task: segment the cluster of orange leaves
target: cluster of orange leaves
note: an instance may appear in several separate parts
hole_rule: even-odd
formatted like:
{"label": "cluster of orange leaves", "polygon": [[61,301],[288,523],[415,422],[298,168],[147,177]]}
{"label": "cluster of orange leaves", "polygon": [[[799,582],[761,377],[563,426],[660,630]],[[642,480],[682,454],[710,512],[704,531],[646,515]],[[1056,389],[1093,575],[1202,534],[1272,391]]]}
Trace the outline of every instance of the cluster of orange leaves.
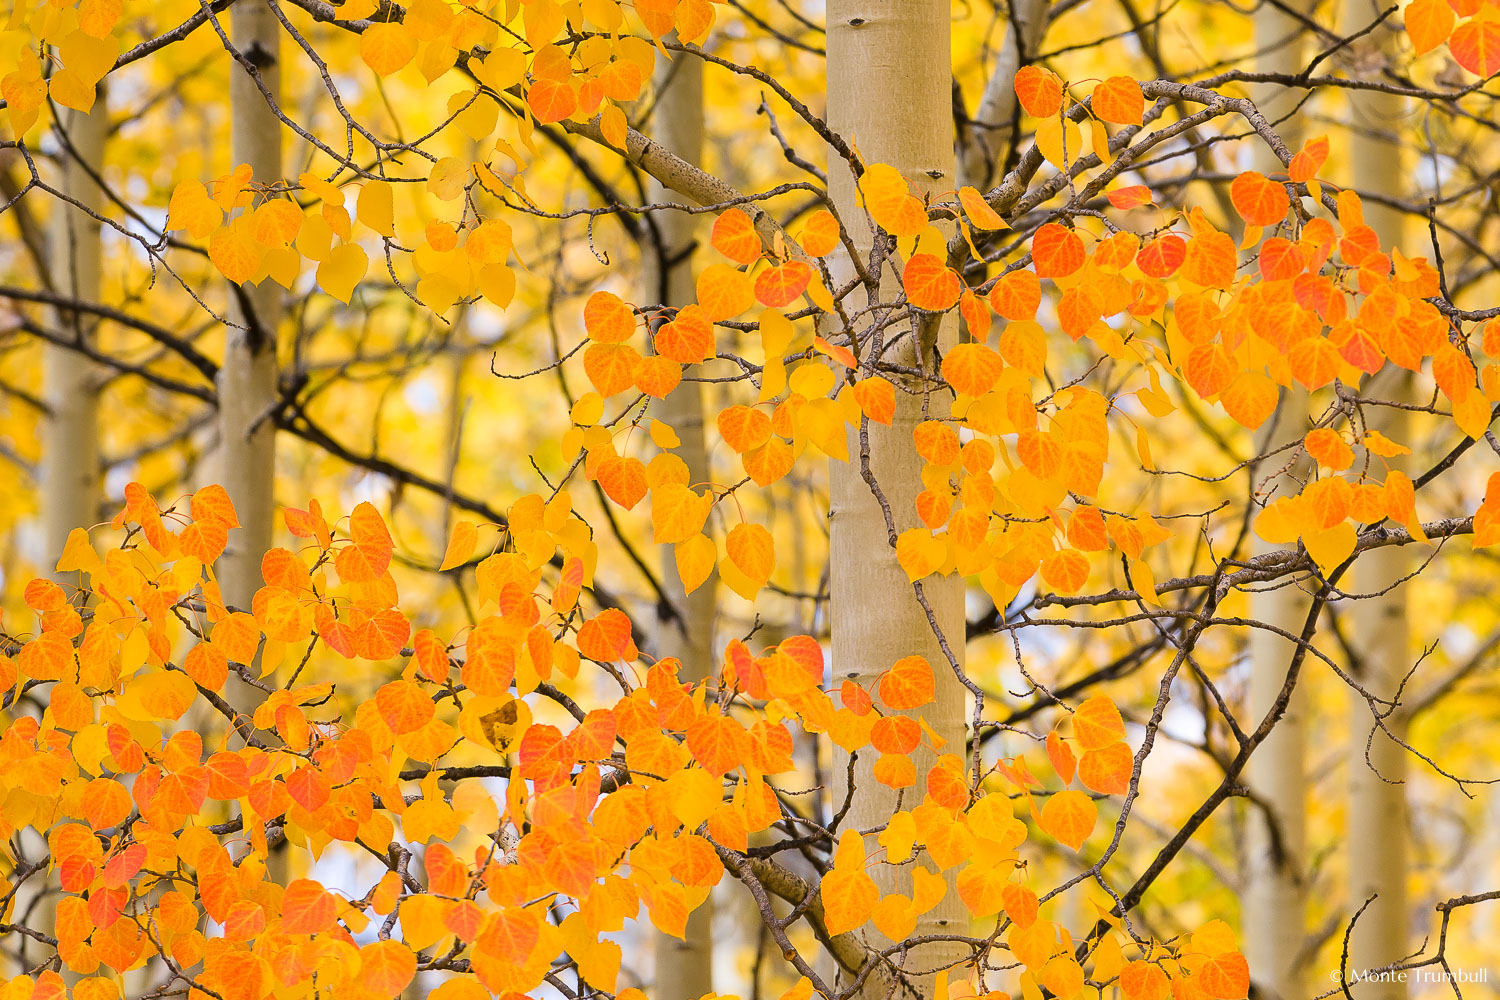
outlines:
{"label": "cluster of orange leaves", "polygon": [[[74,997],[116,1000],[118,975],[154,959],[225,1000],[311,994],[316,987],[369,998],[400,994],[421,966],[448,969],[439,1000],[521,994],[536,987],[562,952],[592,986],[614,992],[622,954],[604,935],[641,916],[675,935],[725,870],[720,851],[739,851],[783,816],[773,779],[792,771],[793,724],[852,753],[878,752],[877,777],[895,788],[916,784],[912,751],[944,749],[920,713],[934,698],[933,668],[919,656],[893,663],[870,692],[845,681],[836,700],[823,689],[824,651],[814,638],[798,636],[759,652],[733,641],[715,680],[687,686],[674,659],[642,664],[628,617],[613,608],[585,618],[577,601],[592,572],[593,542],[564,494],[518,500],[493,551],[475,556],[479,526],[457,529],[444,562],[474,566],[484,618],[453,642],[411,627],[396,606],[390,530],[367,502],[331,525],[317,503],[285,511],[286,528],[306,545],[267,552],[252,611],[224,607],[212,568],[237,520],[224,490],[212,485],[166,510],[136,484],[111,527],[121,541],[101,554],[83,528],[71,536],[58,569],[80,575],[77,590],[37,578],[24,591],[36,628],[0,666],[0,687],[49,686],[43,716],[14,718],[0,737],[0,834],[9,849],[27,826],[46,837],[45,867],[60,879],[56,952],[79,980]],[[893,816],[871,857],[859,832],[845,830],[821,891],[831,932],[873,924],[894,937],[947,893],[946,871],[975,918],[1005,915],[1011,946],[1037,982],[1068,998],[1083,987],[1067,931],[1040,917],[1017,852],[1028,835],[1005,790],[1019,792],[1038,828],[1077,850],[1095,826],[1095,801],[1079,790],[1044,790],[1022,757],[1001,763],[974,789],[958,756],[944,753],[926,776],[922,803]],[[1242,959],[1209,928],[1175,947],[1126,962],[1113,932],[1094,955],[1093,976],[1120,977],[1131,1000],[1162,1000],[1168,976],[1192,997],[1242,998]],[[1108,796],[1126,791],[1133,766],[1118,710],[1105,698],[1084,702],[1047,741],[1057,777]],[[265,859],[279,837],[319,854],[330,843],[360,844],[391,860],[391,869],[361,896],[306,878],[269,882]],[[570,702],[566,727],[535,720],[533,710],[577,674],[584,659],[636,679],[612,707],[585,712]],[[301,677],[309,643],[397,676],[383,684]],[[4,1000],[61,1000],[64,981],[51,971],[0,986]],[[873,864],[914,865],[914,897],[870,895]],[[254,700],[231,730],[225,709],[247,689]],[[424,846],[420,873],[393,859],[408,845]],[[541,572],[557,554],[562,565],[548,587]],[[499,798],[481,779],[506,777]],[[548,917],[563,899],[565,919]]]}

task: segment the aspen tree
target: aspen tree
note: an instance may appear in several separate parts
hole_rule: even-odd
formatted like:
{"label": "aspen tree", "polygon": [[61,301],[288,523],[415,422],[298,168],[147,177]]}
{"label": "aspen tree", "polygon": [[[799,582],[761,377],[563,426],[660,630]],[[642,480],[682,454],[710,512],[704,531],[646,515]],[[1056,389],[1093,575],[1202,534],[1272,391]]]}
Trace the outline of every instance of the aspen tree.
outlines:
{"label": "aspen tree", "polygon": [[[1369,700],[1351,689],[1347,830],[1348,867],[1346,908],[1350,917],[1373,896],[1373,900],[1355,925],[1350,938],[1349,967],[1352,972],[1380,968],[1403,959],[1410,953],[1406,891],[1408,818],[1405,783],[1406,751],[1377,726]],[[1371,551],[1355,563],[1351,589],[1357,595],[1377,595],[1352,602],[1349,631],[1354,643],[1356,680],[1377,699],[1393,699],[1412,665],[1405,579],[1416,567],[1410,546],[1389,546]],[[1358,192],[1399,192],[1409,182],[1404,172],[1403,139],[1410,108],[1401,97],[1373,92],[1350,91],[1349,180]],[[1367,406],[1362,409],[1367,427],[1402,445],[1414,447],[1408,411],[1397,406]],[[1364,204],[1364,221],[1375,230],[1383,247],[1404,246],[1404,214],[1368,199]],[[1402,403],[1412,400],[1414,386],[1409,371],[1389,363],[1366,392],[1370,398]],[[1369,64],[1371,74],[1386,65],[1399,40],[1388,26],[1377,26],[1366,47],[1356,50]],[[1407,985],[1392,976],[1386,981],[1375,979],[1352,987],[1358,1000],[1404,1000]],[[1348,30],[1362,30],[1381,13],[1367,0],[1347,0],[1344,22]],[[1401,707],[1377,702],[1386,728],[1404,738],[1405,714]],[[1372,463],[1411,474],[1405,457],[1371,458]]]}
{"label": "aspen tree", "polygon": [[[228,605],[247,611],[261,582],[260,558],[271,546],[274,513],[275,433],[273,408],[277,400],[276,335],[281,313],[280,289],[268,278],[255,285],[231,285],[224,361],[219,376],[220,480],[234,502],[240,524],[220,576],[223,597]],[[256,186],[280,181],[282,170],[282,124],[243,65],[237,61],[230,68],[231,168],[248,163]],[[260,82],[273,97],[280,92],[280,27],[268,3],[255,0],[236,5],[231,13],[231,33],[236,49],[257,68]]]}
{"label": "aspen tree", "polygon": [[[659,607],[654,637],[659,657],[676,657],[682,662],[681,680],[697,682],[712,673],[716,578],[713,574],[690,594],[686,595],[671,545],[659,546],[661,582],[672,607]],[[703,65],[699,58],[681,52],[671,60],[658,60],[649,131],[653,141],[694,166],[702,166],[703,134]],[[711,896],[690,915],[683,938],[658,931],[655,935],[655,971],[653,996],[666,1000],[691,1000],[713,991],[713,900]],[[698,236],[694,215],[668,211],[655,216],[656,239],[644,242],[641,302],[675,308],[696,301],[692,248]],[[681,443],[673,451],[687,466],[690,485],[699,490],[710,480],[704,432],[702,383],[685,379],[654,410],[658,419],[671,426]],[[669,199],[668,190],[653,178],[646,189],[651,200]]]}
{"label": "aspen tree", "polygon": [[[52,342],[44,346],[43,398],[49,410],[43,425],[44,562],[51,568],[74,527],[87,527],[99,520],[100,466],[98,399],[101,372],[85,354]],[[56,202],[50,249],[52,286],[57,294],[85,303],[101,302],[101,250],[98,221],[87,213],[101,210],[104,194],[92,177],[101,171],[109,117],[102,87],[89,113],[66,112],[57,124],[63,138],[60,160],[63,164],[60,191],[83,208],[61,201]],[[92,346],[97,319],[89,313],[59,308],[56,312],[57,333],[86,346]]]}
{"label": "aspen tree", "polygon": [[[896,411],[890,427],[865,420],[848,434],[848,461],[831,463],[830,524],[832,666],[834,686],[847,678],[873,691],[877,677],[902,657],[921,655],[931,664],[937,681],[936,700],[923,713],[936,733],[963,752],[965,695],[948,657],[964,662],[963,582],[957,575],[931,576],[919,582],[927,608],[918,599],[893,550],[896,533],[919,524],[913,511],[924,465],[913,444],[913,428],[924,418],[922,385],[914,383],[896,392]],[[955,188],[955,161],[951,109],[949,4],[934,0],[841,0],[828,5],[828,124],[869,162],[883,162],[897,168],[920,192],[934,194]],[[873,778],[874,752],[859,753],[853,773],[856,790],[846,824],[850,829],[868,829],[886,823],[897,804],[897,793]],[[935,370],[937,352],[954,345],[957,321],[951,312],[940,323],[917,330],[887,329],[886,344],[905,334],[895,352],[899,364]],[[861,210],[851,167],[830,153],[828,190],[839,213],[852,221]],[[957,893],[949,891],[942,903],[918,919],[916,934],[962,933],[967,915]],[[961,949],[938,944],[911,958],[915,965],[929,969],[958,959]],[[917,788],[907,790],[906,806],[919,804],[933,757],[930,752],[916,756]],[[858,223],[848,226],[857,254],[870,253],[870,229]],[[891,984],[883,976],[870,976],[861,995],[883,998]],[[845,767],[835,765],[835,800],[843,793]],[[943,408],[949,396],[933,394],[933,405]],[[894,882],[887,868],[876,876]],[[885,884],[882,891],[902,891],[897,885]]]}
{"label": "aspen tree", "polygon": [[[1248,803],[1242,865],[1245,950],[1255,988],[1263,997],[1287,1000],[1304,996],[1303,968],[1306,921],[1306,791],[1305,756],[1307,697],[1305,683],[1298,683],[1278,725],[1250,759],[1245,774],[1252,796]],[[1249,484],[1260,502],[1298,494],[1311,469],[1299,448],[1290,462],[1278,448],[1304,434],[1308,424],[1308,392],[1301,384],[1284,388],[1275,414],[1256,437],[1255,452],[1272,456],[1254,467]],[[1297,646],[1266,628],[1251,629],[1248,644],[1250,667],[1246,725],[1253,727],[1276,706]],[[1304,22],[1270,4],[1256,8],[1253,18],[1259,72],[1296,74],[1305,66]],[[1294,582],[1254,590],[1249,598],[1251,618],[1291,634],[1300,634],[1310,605],[1306,593]],[[1302,120],[1288,114],[1304,94],[1275,84],[1257,86],[1252,95],[1262,113],[1281,123],[1283,140],[1293,151],[1301,145]],[[1286,170],[1269,147],[1255,146],[1255,168],[1272,177]],[[1252,552],[1257,555],[1277,548],[1256,536]]]}

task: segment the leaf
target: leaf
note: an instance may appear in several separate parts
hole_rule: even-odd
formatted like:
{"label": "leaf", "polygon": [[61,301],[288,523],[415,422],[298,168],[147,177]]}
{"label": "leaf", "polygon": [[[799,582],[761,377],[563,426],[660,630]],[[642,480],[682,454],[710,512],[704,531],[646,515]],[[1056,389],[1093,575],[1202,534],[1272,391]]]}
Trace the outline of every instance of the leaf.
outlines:
{"label": "leaf", "polygon": [[373,504],[366,501],[360,503],[351,514],[349,531],[352,543],[339,549],[335,562],[340,579],[346,583],[360,583],[374,581],[384,575],[393,555],[393,543],[383,518]]}
{"label": "leaf", "polygon": [[1125,734],[1124,724],[1117,707],[1110,699],[1104,696],[1095,696],[1081,703],[1072,715],[1075,737],[1085,752],[1102,749],[1110,745],[1124,740]]}
{"label": "leaf", "polygon": [[1095,86],[1091,99],[1091,108],[1095,115],[1105,121],[1123,125],[1138,126],[1142,124],[1145,102],[1139,84],[1129,76],[1111,76]]}
{"label": "leaf", "polygon": [[1089,573],[1089,563],[1085,554],[1070,548],[1055,551],[1047,555],[1041,562],[1041,574],[1044,581],[1058,593],[1066,595],[1078,593],[1087,581]]}
{"label": "leaf", "polygon": [[317,272],[318,285],[328,294],[343,303],[348,303],[355,289],[368,270],[368,257],[362,247],[354,243],[346,243],[331,250],[319,265]]}
{"label": "leaf", "polygon": [[888,426],[892,424],[895,412],[895,388],[891,382],[877,376],[871,376],[855,383],[852,388],[852,392],[863,414],[873,422]]}
{"label": "leaf", "polygon": [[1283,221],[1289,208],[1289,199],[1284,186],[1255,171],[1240,173],[1231,184],[1230,192],[1235,209],[1249,226],[1274,226]]}
{"label": "leaf", "polygon": [[813,276],[812,268],[804,262],[794,260],[765,270],[755,279],[754,290],[756,299],[763,305],[774,308],[780,308],[794,302],[808,286]]}
{"label": "leaf", "polygon": [[399,995],[415,977],[417,961],[410,948],[398,941],[384,940],[360,948],[360,985],[377,996],[395,997]]}
{"label": "leaf", "polygon": [[598,343],[609,344],[622,343],[633,335],[636,325],[635,313],[629,305],[612,293],[601,290],[591,294],[584,307],[584,324],[590,338]]}
{"label": "leaf", "polygon": [[746,522],[737,525],[729,531],[726,541],[726,550],[731,561],[759,590],[769,578],[775,566],[774,543],[770,532],[763,526]]}
{"label": "leaf", "polygon": [[714,322],[735,317],[753,307],[756,302],[756,291],[753,283],[746,273],[723,264],[711,264],[698,275],[696,287],[698,303],[710,321]]}
{"label": "leaf", "polygon": [[1041,289],[1037,272],[1030,270],[1017,270],[1003,276],[997,280],[990,293],[990,304],[999,315],[1013,321],[1029,321],[1034,319],[1041,300]]}
{"label": "leaf", "polygon": [[527,105],[538,122],[548,124],[560,121],[571,116],[578,108],[578,93],[570,80],[559,80],[547,78],[536,79],[527,92]]}
{"label": "leaf", "polygon": [[1082,240],[1075,232],[1057,223],[1047,223],[1038,229],[1032,240],[1032,254],[1037,277],[1048,278],[1066,277],[1079,270],[1085,262],[1086,254]]}
{"label": "leaf", "polygon": [[699,716],[687,729],[686,738],[687,745],[693,756],[707,772],[717,778],[739,768],[749,754],[749,735],[739,722],[714,710]]}
{"label": "leaf", "polygon": [[1154,197],[1150,189],[1144,185],[1130,185],[1125,187],[1114,188],[1106,192],[1106,197],[1115,208],[1122,210],[1127,210],[1154,203]]}
{"label": "leaf", "polygon": [[866,208],[877,225],[896,236],[914,236],[927,226],[927,215],[922,202],[911,194],[906,180],[895,168],[886,164],[876,163],[868,166],[859,181],[860,190],[864,196]]}
{"label": "leaf", "polygon": [[1165,1000],[1170,994],[1170,982],[1165,972],[1156,964],[1144,961],[1133,961],[1126,964],[1120,972],[1120,986],[1126,1000]]}
{"label": "leaf", "polygon": [[1484,5],[1468,20],[1454,30],[1448,40],[1450,54],[1460,66],[1479,77],[1486,79],[1500,71],[1500,16],[1491,5]]}
{"label": "leaf", "polygon": [[453,525],[442,562],[439,567],[439,571],[445,571],[461,565],[468,561],[473,554],[477,540],[477,526],[472,522],[465,519],[458,519]]}
{"label": "leaf", "polygon": [[435,709],[432,699],[417,685],[409,681],[397,680],[382,686],[376,693],[376,703],[384,720],[394,733],[401,734],[415,731],[423,727],[434,717]]}
{"label": "leaf", "polygon": [[578,632],[578,650],[584,657],[601,662],[610,662],[622,659],[633,646],[630,619],[618,609],[609,608],[584,623]]}
{"label": "leaf", "polygon": [[1071,749],[1055,729],[1048,733],[1046,740],[1046,751],[1056,773],[1064,785],[1071,783],[1076,773],[1077,767],[1076,759]]}
{"label": "leaf", "polygon": [[712,228],[711,242],[715,249],[741,265],[754,263],[761,255],[761,240],[749,215],[739,208],[731,208],[717,217]]}
{"label": "leaf", "polygon": [[943,377],[956,392],[969,397],[977,397],[989,392],[1000,378],[1004,366],[1001,356],[982,343],[968,343],[955,346],[943,360],[941,368]]}
{"label": "leaf", "polygon": [[828,934],[835,935],[854,930],[864,925],[880,898],[880,892],[873,880],[864,870],[864,854],[861,837],[857,831],[847,828],[841,836],[833,868],[824,876],[820,887],[824,908],[824,924]]}
{"label": "leaf", "polygon": [[398,71],[410,62],[417,52],[418,44],[410,29],[399,23],[391,22],[379,22],[369,26],[360,36],[359,50],[362,59],[378,76],[386,76]]}
{"label": "leaf", "polygon": [[798,238],[805,252],[814,257],[822,257],[833,251],[839,242],[839,231],[837,222],[833,215],[825,209],[820,209],[811,216],[801,231]]}
{"label": "leaf", "polygon": [[959,189],[960,203],[970,222],[976,228],[987,231],[1010,228],[1006,222],[987,202],[979,191],[974,187],[966,185]]}
{"label": "leaf", "polygon": [[1092,800],[1084,793],[1072,790],[1064,790],[1049,797],[1040,814],[1039,826],[1057,840],[1076,851],[1080,849],[1093,830],[1097,819],[1097,810]]}
{"label": "leaf", "polygon": [[1078,766],[1078,778],[1085,787],[1104,794],[1125,794],[1128,790],[1134,763],[1133,756],[1127,744],[1123,742],[1114,742],[1104,747],[1088,751],[1080,758]]}
{"label": "leaf", "polygon": [[717,562],[717,549],[712,539],[703,534],[697,534],[674,545],[674,558],[679,577],[687,594],[691,594],[709,578],[713,571]]}
{"label": "leaf", "polygon": [[924,657],[916,655],[901,658],[881,677],[878,690],[881,700],[887,708],[900,711],[918,708],[931,703],[935,696],[935,681],[931,666]]}
{"label": "leaf", "polygon": [[941,312],[950,308],[958,302],[961,289],[961,282],[958,274],[944,264],[942,260],[932,254],[914,254],[903,269],[903,283],[909,301],[916,308],[932,312]]}
{"label": "leaf", "polygon": [[1048,118],[1058,114],[1061,108],[1063,89],[1061,80],[1049,70],[1035,65],[1030,65],[1021,68],[1015,75],[1014,86],[1017,98],[1027,113],[1035,118]]}

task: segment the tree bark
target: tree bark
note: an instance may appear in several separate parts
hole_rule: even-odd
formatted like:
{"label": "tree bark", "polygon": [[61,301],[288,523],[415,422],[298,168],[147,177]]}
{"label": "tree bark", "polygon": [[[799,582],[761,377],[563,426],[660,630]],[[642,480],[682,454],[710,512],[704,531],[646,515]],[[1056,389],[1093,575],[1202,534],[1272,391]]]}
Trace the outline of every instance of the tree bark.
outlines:
{"label": "tree bark", "polygon": [[[1406,751],[1375,727],[1369,702],[1357,692],[1350,691],[1349,800],[1347,836],[1349,861],[1347,910],[1351,917],[1372,895],[1374,900],[1355,926],[1350,939],[1350,970],[1375,969],[1403,959],[1412,949],[1408,944],[1409,917],[1406,897],[1408,813],[1405,791]],[[1354,602],[1351,618],[1357,680],[1378,698],[1393,698],[1411,664],[1410,635],[1405,589],[1382,593],[1415,570],[1413,546],[1387,546],[1364,554],[1354,566],[1352,590],[1380,596]],[[1409,188],[1400,138],[1411,107],[1399,96],[1363,92],[1351,96],[1350,183],[1361,192],[1393,192]],[[1407,411],[1393,407],[1366,407],[1363,414],[1370,428],[1416,450]],[[1377,232],[1383,251],[1402,244],[1406,219],[1402,212],[1366,201],[1364,219]],[[1415,396],[1411,373],[1390,364],[1368,384],[1373,396],[1405,403]],[[1371,982],[1352,986],[1358,1000],[1403,1000],[1408,995],[1405,982]],[[1362,58],[1382,65],[1396,46],[1394,31],[1384,24],[1371,34]],[[1361,30],[1379,15],[1369,0],[1347,0],[1346,30]],[[1405,711],[1399,707],[1384,720],[1390,731],[1405,738]],[[1372,469],[1390,468],[1409,472],[1407,459],[1372,460]]]}
{"label": "tree bark", "polygon": [[[63,550],[70,532],[77,527],[89,527],[99,520],[100,484],[100,451],[97,412],[101,372],[82,352],[50,342],[44,346],[43,397],[49,411],[43,427],[44,560],[50,570]],[[52,227],[50,252],[53,288],[61,295],[87,303],[101,302],[101,251],[99,223],[81,208],[59,199]],[[92,176],[102,171],[104,142],[108,131],[107,103],[102,88],[89,113],[65,112],[58,124],[72,150],[62,151],[63,171],[59,190],[68,198],[96,213],[103,205],[103,192]],[[54,317],[59,333],[83,344],[93,344],[98,318],[86,313],[58,308]]]}
{"label": "tree bark", "polygon": [[[920,491],[923,462],[914,448],[913,427],[923,419],[923,397],[898,389],[895,419],[889,428],[867,422],[848,433],[849,461],[830,463],[832,682],[851,679],[874,694],[878,677],[903,656],[922,655],[932,665],[937,682],[936,701],[922,710],[929,724],[962,755],[964,744],[964,692],[895,554],[891,524],[865,475],[866,465],[894,521],[894,533],[918,525],[913,502]],[[884,162],[896,168],[924,194],[953,190],[956,172],[951,106],[950,5],[939,0],[834,0],[828,7],[827,85],[829,126],[858,148],[867,163]],[[934,754],[920,751],[915,756],[918,785],[901,796],[874,779],[874,752],[860,753],[854,769],[855,791],[845,827],[864,830],[886,822],[894,810],[919,805]],[[921,583],[933,616],[961,667],[964,653],[963,581],[953,575],[928,577]],[[830,150],[829,191],[859,254],[868,255],[872,243],[849,166]],[[937,367],[936,352],[954,344],[958,325],[950,312],[939,326],[907,335],[888,355],[901,365]],[[919,919],[915,935],[964,933],[968,922],[962,902],[951,889],[941,904]],[[907,968],[929,970],[961,959],[962,949],[943,943],[915,947],[906,954]],[[877,865],[872,872],[884,893],[911,891],[908,870]],[[872,999],[886,996],[891,984],[884,975],[868,977],[860,995]],[[845,766],[833,768],[834,799],[842,797]],[[884,298],[895,297],[897,281],[887,276]],[[931,975],[914,984],[927,994],[934,987]],[[930,400],[938,412],[946,412],[946,397]],[[890,345],[901,331],[887,328],[883,339]],[[852,265],[843,259],[838,266],[846,276]]]}
{"label": "tree bark", "polygon": [[1018,70],[1037,55],[1049,18],[1049,7],[1045,0],[1016,0],[1011,5],[1011,15],[991,74],[965,135],[961,136],[958,160],[958,185],[975,187],[984,193],[997,181],[1004,168],[1006,154],[1010,147],[1020,110],[1014,89],[1014,77]]}
{"label": "tree bark", "polygon": [[[219,375],[221,482],[234,502],[240,527],[231,533],[228,551],[220,561],[219,578],[226,603],[246,611],[261,583],[260,560],[271,546],[274,511],[275,454],[273,408],[277,400],[276,334],[281,314],[280,289],[268,278],[257,285],[231,286],[224,362]],[[230,68],[231,136],[231,166],[249,163],[257,186],[281,180],[282,125],[247,72],[237,62]],[[265,0],[236,4],[231,13],[233,43],[257,65],[262,81],[274,96],[280,91],[279,25]]]}
{"label": "tree bark", "polygon": [[[1256,995],[1271,1000],[1299,1000],[1305,995],[1303,959],[1306,928],[1306,788],[1305,761],[1307,697],[1304,684],[1297,685],[1279,723],[1246,764],[1245,776],[1250,792],[1242,862],[1242,921],[1246,955]],[[1279,697],[1297,645],[1263,629],[1253,629],[1249,641],[1250,672],[1247,725],[1257,726]],[[1305,65],[1304,24],[1271,4],[1258,6],[1253,16],[1258,72],[1297,74]],[[1299,635],[1310,605],[1306,593],[1294,584],[1253,591],[1249,601],[1251,619]],[[1284,391],[1273,419],[1257,439],[1257,453],[1266,453],[1305,434],[1308,426],[1308,392],[1296,383]],[[1287,117],[1302,93],[1273,84],[1252,88],[1252,98],[1267,117],[1277,122],[1288,148],[1298,149],[1303,139],[1300,118]],[[1252,476],[1252,485],[1264,500],[1298,493],[1311,470],[1305,457],[1288,467],[1284,453],[1274,456]],[[1254,167],[1270,176],[1286,169],[1268,146],[1256,144]],[[1255,556],[1275,548],[1256,537],[1252,547]]]}
{"label": "tree bark", "polygon": [[[671,545],[659,546],[661,582],[672,607],[660,607],[654,636],[658,657],[676,657],[682,662],[681,679],[699,682],[712,672],[716,573],[689,595],[684,590]],[[659,59],[649,132],[654,142],[696,167],[703,163],[703,61],[687,53],[677,53],[672,60]],[[689,917],[683,938],[656,932],[653,1000],[694,1000],[712,991],[714,898],[711,894]],[[667,211],[655,216],[657,240],[643,244],[643,303],[676,308],[696,301],[691,251],[699,234],[695,216]],[[673,452],[687,464],[691,486],[699,490],[710,478],[705,440],[702,383],[686,380],[651,410],[657,417],[674,428],[681,442]],[[654,178],[647,185],[648,198],[659,201],[668,193]]]}

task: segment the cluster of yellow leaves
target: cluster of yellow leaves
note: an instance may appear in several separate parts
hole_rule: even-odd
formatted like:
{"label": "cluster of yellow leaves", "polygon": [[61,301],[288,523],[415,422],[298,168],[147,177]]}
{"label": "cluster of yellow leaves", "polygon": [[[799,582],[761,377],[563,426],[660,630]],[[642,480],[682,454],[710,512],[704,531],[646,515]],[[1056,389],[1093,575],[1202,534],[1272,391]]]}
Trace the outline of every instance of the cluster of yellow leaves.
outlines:
{"label": "cluster of yellow leaves", "polygon": [[[115,30],[122,13],[122,0],[54,0],[39,4],[14,4],[0,25],[0,98],[5,99],[12,135],[20,138],[36,125],[48,97],[62,106],[87,113],[95,102],[98,84],[114,66],[122,47]],[[45,76],[34,40],[51,41],[53,63]]]}
{"label": "cluster of yellow leaves", "polygon": [[[443,565],[473,567],[482,618],[458,642],[411,629],[396,605],[391,531],[368,502],[331,524],[316,501],[284,512],[287,529],[306,546],[267,552],[252,610],[224,607],[211,566],[238,520],[224,490],[213,485],[166,509],[134,483],[113,526],[125,540],[101,554],[79,528],[57,565],[85,583],[77,592],[38,578],[24,592],[38,629],[13,658],[0,660],[4,686],[50,684],[45,715],[15,719],[0,738],[0,838],[30,827],[43,834],[63,892],[56,924],[60,960],[84,980],[74,995],[114,1000],[113,977],[160,956],[227,1000],[340,989],[357,996],[394,997],[440,955],[469,963],[436,991],[445,1000],[471,1000],[537,988],[559,953],[571,956],[587,983],[614,992],[622,954],[606,935],[641,917],[676,935],[724,872],[721,850],[742,851],[783,815],[771,777],[793,770],[791,725],[828,737],[849,753],[877,751],[876,778],[897,789],[917,784],[913,751],[936,752],[920,804],[896,814],[877,839],[885,857],[872,862],[861,834],[845,830],[820,891],[830,932],[874,925],[898,938],[948,893],[945,871],[977,919],[1003,913],[1028,974],[1061,996],[1075,977],[1066,931],[1037,919],[1037,897],[1017,880],[1026,830],[1001,788],[977,787],[921,716],[937,688],[931,665],[916,655],[894,663],[868,691],[846,680],[835,696],[824,690],[824,648],[806,635],[757,652],[731,641],[716,679],[692,686],[679,681],[676,659],[643,664],[628,617],[614,608],[584,617],[577,603],[597,552],[565,493],[517,501],[488,555],[478,551],[482,528],[466,521],[453,531]],[[283,886],[267,882],[265,859],[275,834],[317,852],[333,842],[424,846],[420,872],[391,869],[358,898],[303,877]],[[1131,766],[1114,704],[1096,697],[1070,716],[1080,781],[1102,795],[1124,791]],[[575,677],[584,658],[643,679],[606,709],[571,708],[571,729],[534,721],[530,700],[550,677]],[[397,675],[341,716],[333,684],[280,668],[312,641],[366,663],[404,659]],[[1026,802],[1039,827],[1077,849],[1094,824],[1093,802],[1077,792],[1054,793],[1038,808],[1030,770],[1020,757],[994,769]],[[255,708],[235,725],[175,727],[194,705],[247,681],[264,685]],[[910,868],[911,893],[880,895],[865,868],[873,862]],[[50,972],[0,986],[6,1000],[52,998],[59,983]],[[468,856],[451,847],[465,829],[494,833]],[[1047,749],[1060,773],[1067,745],[1055,732]],[[508,778],[499,802],[481,779]],[[565,919],[552,917],[558,897],[573,901]],[[1124,974],[1095,958],[1095,974]],[[559,567],[550,587],[542,584],[548,562]]]}
{"label": "cluster of yellow leaves", "polygon": [[[358,238],[377,239],[387,253],[397,242],[394,185],[382,180],[366,180],[358,187],[353,215],[345,203],[347,190],[306,172],[299,178],[300,190],[309,197],[306,206],[286,193],[256,186],[248,164],[205,185],[193,179],[176,185],[168,207],[168,226],[207,242],[210,261],[229,281],[257,283],[269,279],[290,290],[297,281],[304,260],[315,262],[318,285],[328,294],[346,304],[370,267],[370,256]],[[502,308],[509,304],[515,288],[515,277],[507,262],[513,248],[511,228],[502,220],[490,219],[458,227],[438,221],[427,223],[418,239],[400,238],[400,245],[417,247],[408,256],[418,277],[415,294],[438,314],[478,293]]]}

